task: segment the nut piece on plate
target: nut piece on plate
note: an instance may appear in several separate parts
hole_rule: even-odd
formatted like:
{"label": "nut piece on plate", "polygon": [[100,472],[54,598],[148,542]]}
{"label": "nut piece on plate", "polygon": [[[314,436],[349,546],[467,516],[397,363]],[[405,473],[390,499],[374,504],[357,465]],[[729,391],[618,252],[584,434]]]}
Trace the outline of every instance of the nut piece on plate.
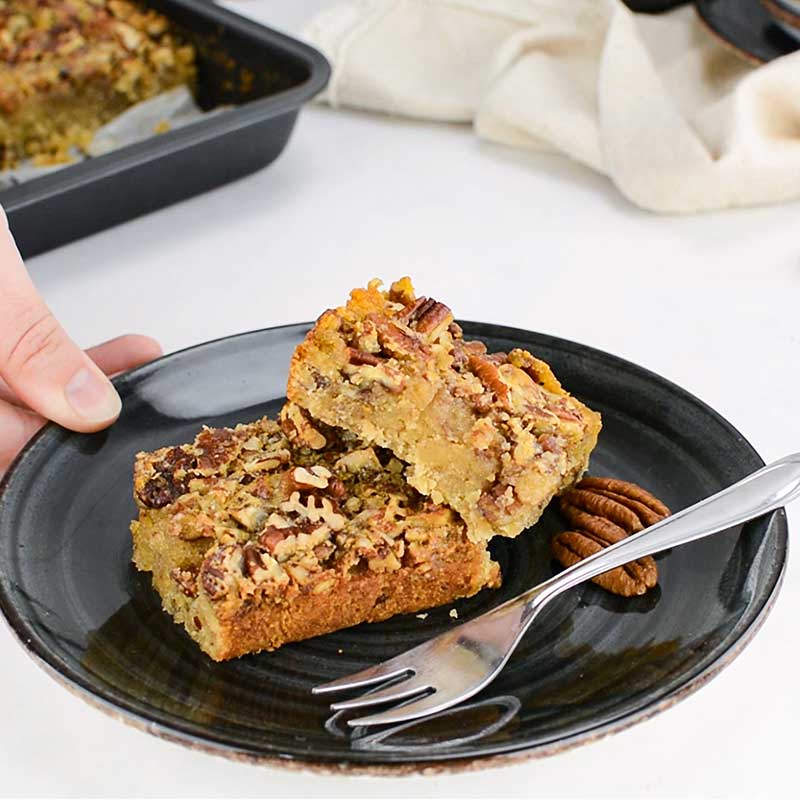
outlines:
{"label": "nut piece on plate", "polygon": [[581,477],[601,427],[599,415],[565,392],[547,364],[524,350],[490,354],[480,341],[466,341],[449,308],[436,300],[416,296],[409,278],[402,279],[383,292],[378,280],[352,292],[346,305],[324,313],[295,353],[290,368],[287,392],[290,401],[307,410],[312,418],[354,433],[368,444],[387,448],[408,465],[407,482],[435,502],[445,502],[462,516],[473,541],[485,540],[496,534],[514,536],[537,521],[549,501]]}
{"label": "nut piece on plate", "polygon": [[[562,566],[567,567],[669,516],[671,512],[661,501],[636,484],[610,478],[586,477],[561,497],[559,503],[560,512],[574,529],[557,534],[551,541],[551,553]],[[594,583],[617,595],[628,596],[641,595],[656,585],[658,578],[656,562],[650,555],[639,559],[593,578]]]}
{"label": "nut piece on plate", "polygon": [[231,429],[203,429],[192,443],[137,455],[134,473],[134,492],[140,518],[132,523],[135,566],[151,573],[164,607],[209,656],[218,661],[330,632],[344,627],[437,606],[500,584],[499,570],[482,543],[473,543],[467,536],[464,523],[451,510],[420,495],[404,479],[399,461],[345,433],[309,420],[302,410],[285,406],[280,423],[265,419]]}

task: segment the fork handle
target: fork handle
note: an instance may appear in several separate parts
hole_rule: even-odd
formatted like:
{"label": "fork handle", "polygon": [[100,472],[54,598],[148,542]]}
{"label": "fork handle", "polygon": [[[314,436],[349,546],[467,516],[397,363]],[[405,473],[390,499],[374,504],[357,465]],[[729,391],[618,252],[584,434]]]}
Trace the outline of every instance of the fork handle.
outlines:
{"label": "fork handle", "polygon": [[783,506],[800,495],[800,453],[795,453],[764,467],[724,490],[701,501],[694,505],[579,562],[527,593],[526,600],[537,605],[572,587],[631,561],[720,532]]}

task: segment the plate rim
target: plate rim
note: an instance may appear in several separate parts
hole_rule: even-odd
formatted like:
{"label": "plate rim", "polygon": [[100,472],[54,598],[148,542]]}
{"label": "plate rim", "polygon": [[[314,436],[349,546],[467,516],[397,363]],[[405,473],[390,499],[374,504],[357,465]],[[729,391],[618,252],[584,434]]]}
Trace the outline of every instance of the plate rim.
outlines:
{"label": "plate rim", "polygon": [[[106,715],[159,738],[199,751],[241,762],[340,774],[344,766],[349,774],[396,775],[424,772],[458,772],[510,764],[551,755],[589,743],[629,728],[661,713],[695,692],[732,662],[752,640],[773,608],[782,587],[788,560],[788,524],[785,510],[781,508],[764,516],[765,534],[777,535],[781,563],[761,606],[748,624],[730,644],[699,672],[658,700],[582,731],[536,744],[521,742],[496,751],[454,756],[435,754],[425,760],[402,759],[392,760],[387,753],[357,752],[360,757],[292,754],[236,745],[217,737],[210,727],[201,735],[177,724],[145,714],[121,700],[105,696],[42,643],[17,611],[6,576],[0,575],[0,615],[14,638],[37,665],[60,685]],[[472,335],[523,341],[532,337],[555,349],[578,354],[586,353],[609,364],[633,369],[644,378],[670,392],[675,392],[713,418],[745,447],[759,464],[765,464],[757,451],[733,424],[697,396],[670,380],[632,361],[580,342],[527,329],[486,322],[459,320],[464,330]],[[273,326],[216,338],[174,351],[115,378],[113,383],[120,391],[187,354],[207,347],[291,329],[301,333],[313,326],[311,321]],[[22,464],[47,438],[67,438],[73,434],[54,423],[48,423],[29,440],[0,480],[0,520],[17,472]]]}
{"label": "plate rim", "polygon": [[[729,31],[721,29],[713,15],[709,13],[709,5],[713,5],[714,0],[693,0],[696,16],[707,31],[711,35],[728,51],[753,66],[757,67],[797,51],[797,49],[780,52],[776,46],[775,53],[767,58],[752,51],[737,39],[731,39]],[[763,10],[768,19],[774,24],[774,20],[760,0],[749,0],[755,6]],[[784,36],[790,36],[784,32]]]}

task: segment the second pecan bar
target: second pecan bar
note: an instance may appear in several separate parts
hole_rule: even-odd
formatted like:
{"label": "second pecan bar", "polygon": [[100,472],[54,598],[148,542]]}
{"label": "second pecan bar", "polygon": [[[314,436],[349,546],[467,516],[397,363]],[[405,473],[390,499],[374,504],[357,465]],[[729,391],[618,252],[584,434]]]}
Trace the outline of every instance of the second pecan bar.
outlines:
{"label": "second pecan bar", "polygon": [[551,498],[575,482],[585,470],[601,426],[600,416],[565,391],[547,364],[524,350],[490,354],[481,342],[465,340],[447,305],[416,295],[410,280],[405,277],[383,293],[378,280],[352,292],[347,305],[325,312],[292,357],[287,392],[289,399],[323,422],[352,432],[367,442],[387,448],[408,464],[407,482],[435,502],[445,502],[462,516],[474,541],[497,534],[515,536],[536,521]]}

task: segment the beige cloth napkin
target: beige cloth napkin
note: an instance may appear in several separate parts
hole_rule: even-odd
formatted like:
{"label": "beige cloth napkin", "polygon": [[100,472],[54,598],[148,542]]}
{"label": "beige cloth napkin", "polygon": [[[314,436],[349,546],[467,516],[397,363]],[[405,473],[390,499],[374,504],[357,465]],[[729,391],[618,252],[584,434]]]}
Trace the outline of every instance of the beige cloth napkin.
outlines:
{"label": "beige cloth napkin", "polygon": [[347,106],[434,120],[472,122],[479,137],[513,146],[560,152],[608,176],[631,202],[656,212],[688,212],[781,201],[800,196],[800,52],[754,69],[727,52],[702,25],[690,6],[659,16],[635,15],[617,0],[342,0],[318,15],[306,28],[305,37],[324,51],[335,68],[325,99],[333,106]]}

